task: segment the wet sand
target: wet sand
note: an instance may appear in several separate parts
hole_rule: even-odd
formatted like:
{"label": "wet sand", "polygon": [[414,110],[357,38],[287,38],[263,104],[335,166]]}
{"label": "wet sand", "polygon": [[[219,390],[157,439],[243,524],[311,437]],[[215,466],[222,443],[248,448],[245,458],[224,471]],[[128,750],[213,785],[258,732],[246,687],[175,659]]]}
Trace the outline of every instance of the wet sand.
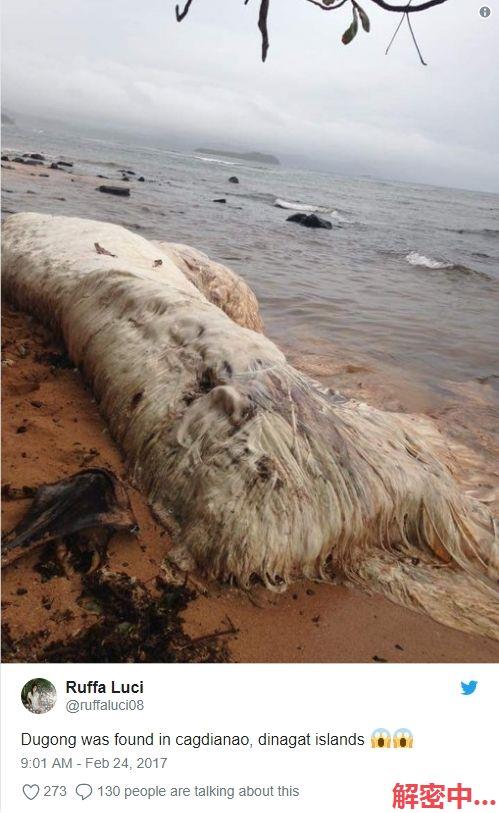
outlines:
{"label": "wet sand", "polygon": [[[195,639],[235,626],[239,633],[222,638],[235,662],[499,662],[499,643],[447,629],[425,617],[396,606],[381,597],[371,596],[339,584],[300,583],[283,595],[274,595],[258,588],[249,596],[232,589],[208,585],[208,595],[198,594],[184,613],[185,630]],[[3,311],[3,484],[13,488],[32,487],[63,478],[85,467],[100,466],[107,467],[126,481],[126,465],[109,435],[91,395],[77,371],[67,364],[63,346],[37,321],[6,306]],[[18,645],[18,660],[36,660],[49,642],[74,635],[95,622],[97,616],[81,600],[81,574],[56,575],[45,582],[36,568],[42,554],[39,550],[25,555],[3,571],[3,621],[12,640]],[[161,562],[171,542],[165,530],[154,520],[143,497],[127,483],[130,499],[141,530],[137,537],[116,533],[109,546],[109,566],[152,585],[161,568]],[[359,364],[348,364],[338,355],[325,360],[319,353],[310,356],[296,355],[290,359],[327,383],[332,376],[341,388],[382,402],[386,394],[378,379],[383,377]],[[26,511],[30,500],[3,500],[2,511],[3,528],[9,530]],[[409,389],[406,398],[411,402],[415,396]],[[396,406],[404,408],[399,392]]]}

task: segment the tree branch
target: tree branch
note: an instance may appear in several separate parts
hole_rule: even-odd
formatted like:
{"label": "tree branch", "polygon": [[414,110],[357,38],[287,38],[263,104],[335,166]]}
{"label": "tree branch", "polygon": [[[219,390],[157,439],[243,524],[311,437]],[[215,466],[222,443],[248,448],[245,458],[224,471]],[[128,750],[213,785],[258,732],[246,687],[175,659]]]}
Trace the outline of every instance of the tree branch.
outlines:
{"label": "tree branch", "polygon": [[[418,5],[411,5],[412,0],[408,0],[404,5],[394,5],[384,0],[369,0],[374,4],[386,11],[393,12],[401,12],[407,19],[412,37],[422,63],[425,64],[409,20],[409,13],[423,11],[444,3],[449,0],[426,0]],[[369,19],[367,15],[354,0],[306,0],[310,3],[324,11],[333,11],[339,9],[348,2],[352,2],[354,18],[354,31],[348,29],[343,36],[343,42],[347,43],[351,41],[357,32],[356,17],[356,11],[360,14],[363,27],[366,32],[370,31]],[[262,62],[266,60],[269,46],[268,27],[268,17],[270,0],[260,0],[258,24],[262,39]],[[182,11],[177,3],[175,7],[176,18],[179,23],[187,16],[193,0],[186,0]],[[400,24],[388,47],[388,51],[399,29]],[[248,4],[249,0],[244,0],[244,5]],[[350,35],[345,39],[346,34]]]}
{"label": "tree branch", "polygon": [[318,7],[322,10],[327,11],[331,11],[341,7],[349,0],[341,0],[335,5],[329,5],[325,6],[318,0],[306,0],[309,2]]}
{"label": "tree branch", "polygon": [[[423,11],[448,1],[446,0],[428,0],[417,6],[400,5],[393,5],[383,0],[371,0],[369,1],[387,11],[394,12],[405,12],[409,13]],[[333,11],[342,6],[348,0],[341,0],[337,5],[323,5],[324,0],[307,0],[307,2],[311,3],[325,11]]]}
{"label": "tree branch", "polygon": [[193,0],[187,0],[187,1],[182,12],[181,13],[180,8],[177,4],[175,8],[176,18],[178,22],[182,21],[187,15],[188,13]]}
{"label": "tree branch", "polygon": [[411,21],[409,16],[406,11],[405,15],[412,38],[420,60],[422,65],[427,66],[427,63],[425,62],[420,49],[414,32],[412,26]]}
{"label": "tree branch", "polygon": [[262,36],[262,61],[265,62],[268,50],[269,44],[267,23],[269,6],[270,0],[261,0],[259,15],[258,26]]}
{"label": "tree branch", "polygon": [[417,6],[399,5],[394,6],[382,0],[372,0],[370,1],[387,11],[394,12],[400,12],[411,13],[425,10],[448,1],[446,0],[429,0]]}

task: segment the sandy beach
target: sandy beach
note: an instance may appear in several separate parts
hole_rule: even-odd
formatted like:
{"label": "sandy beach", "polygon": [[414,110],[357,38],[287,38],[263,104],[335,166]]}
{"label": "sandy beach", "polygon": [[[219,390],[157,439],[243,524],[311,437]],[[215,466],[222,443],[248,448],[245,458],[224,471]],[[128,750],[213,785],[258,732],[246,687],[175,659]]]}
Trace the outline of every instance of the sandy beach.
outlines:
{"label": "sandy beach", "polygon": [[[204,595],[198,590],[181,613],[183,629],[189,640],[210,642],[219,649],[220,657],[240,662],[498,662],[499,643],[445,628],[428,618],[342,584],[300,582],[280,596],[256,587],[250,595],[211,584]],[[108,468],[126,482],[127,474],[123,458],[111,439],[90,392],[66,356],[64,347],[39,322],[4,303],[2,337],[3,359],[3,528],[8,531],[24,514],[30,499],[10,499],[9,493],[55,481],[91,466]],[[296,348],[285,348],[293,364],[325,384],[385,409],[429,413],[461,453],[463,482],[480,489],[498,486],[492,470],[493,456],[486,385],[462,393],[464,407],[450,416],[446,405],[401,374],[397,383],[395,371],[373,366],[359,355],[350,359],[338,351],[333,354],[318,345],[317,352],[298,353]],[[76,571],[50,573],[39,564],[44,554],[39,550],[25,554],[3,571],[4,622],[9,642],[6,660],[42,661],[49,646],[79,636],[94,624],[99,614],[82,597],[82,574]],[[126,483],[140,531],[137,537],[118,532],[109,545],[109,567],[141,580],[155,596],[163,559],[171,542],[165,529],[154,519],[143,496]],[[7,190],[11,182],[31,188],[36,195],[62,197],[95,187],[96,178],[48,169],[9,164],[2,181]],[[471,401],[483,417],[479,425],[469,417]],[[8,191],[3,203],[8,214]],[[182,649],[175,658],[183,660]]]}

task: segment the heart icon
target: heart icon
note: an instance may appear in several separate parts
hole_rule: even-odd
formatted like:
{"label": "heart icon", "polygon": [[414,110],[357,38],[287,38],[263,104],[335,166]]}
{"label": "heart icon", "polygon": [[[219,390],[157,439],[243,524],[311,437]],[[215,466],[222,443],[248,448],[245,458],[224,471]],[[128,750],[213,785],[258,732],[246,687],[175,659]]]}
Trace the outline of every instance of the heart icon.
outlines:
{"label": "heart icon", "polygon": [[23,787],[23,792],[26,797],[30,800],[34,800],[40,792],[40,787],[36,784],[25,784]]}

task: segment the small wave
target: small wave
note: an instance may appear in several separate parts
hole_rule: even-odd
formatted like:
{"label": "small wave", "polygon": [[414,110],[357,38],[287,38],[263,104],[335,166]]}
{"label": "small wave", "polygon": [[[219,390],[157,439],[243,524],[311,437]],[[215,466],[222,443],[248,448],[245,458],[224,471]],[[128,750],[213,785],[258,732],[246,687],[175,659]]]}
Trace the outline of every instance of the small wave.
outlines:
{"label": "small wave", "polygon": [[196,160],[213,163],[230,166],[239,166],[239,164],[235,162],[228,161],[215,158],[211,158],[202,156],[194,155],[189,156],[196,159]]}
{"label": "small wave", "polygon": [[442,260],[438,260],[413,251],[408,254],[405,258],[409,264],[434,270],[442,270],[458,272],[465,274],[478,276],[486,279],[490,279],[487,274],[476,270],[461,264]]}
{"label": "small wave", "polygon": [[333,218],[338,222],[343,223],[350,222],[345,218],[336,210],[331,207],[309,204],[303,204],[299,202],[289,202],[282,199],[278,198],[274,200],[273,205],[279,208],[296,211],[303,212],[326,214]]}
{"label": "small wave", "polygon": [[436,260],[416,252],[411,252],[406,256],[406,260],[412,265],[425,267],[433,269],[450,269],[454,268],[454,264],[452,263]]}
{"label": "small wave", "polygon": [[260,202],[262,202],[273,205],[275,200],[275,194],[269,193],[261,193],[255,192],[251,193],[243,192],[231,192],[231,197],[239,197]]}
{"label": "small wave", "polygon": [[298,202],[289,202],[278,197],[274,202],[274,206],[284,209],[288,209],[297,211],[310,212],[329,213],[334,214],[334,210],[330,207],[321,206],[312,204],[305,204]]}

